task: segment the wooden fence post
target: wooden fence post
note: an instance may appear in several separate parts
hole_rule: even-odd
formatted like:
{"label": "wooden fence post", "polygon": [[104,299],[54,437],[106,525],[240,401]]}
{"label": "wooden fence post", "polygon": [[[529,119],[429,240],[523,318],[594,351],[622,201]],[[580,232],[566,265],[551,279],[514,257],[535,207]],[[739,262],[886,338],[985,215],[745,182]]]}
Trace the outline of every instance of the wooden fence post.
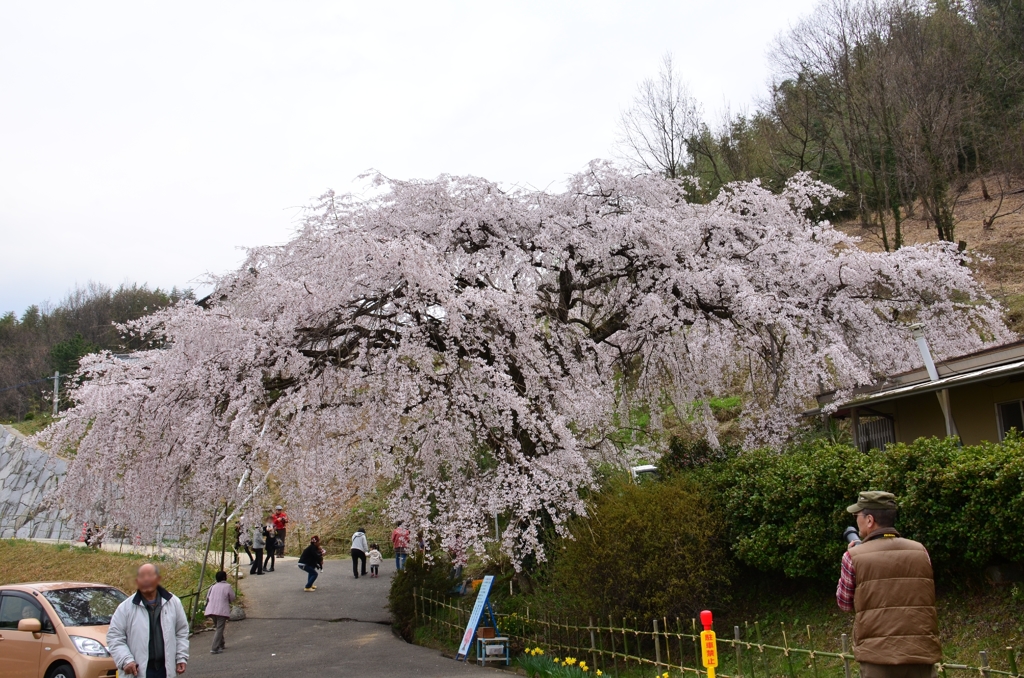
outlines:
{"label": "wooden fence post", "polygon": [[695,663],[696,671],[698,675],[702,672],[700,668],[702,665],[702,661],[699,637],[696,626],[696,619],[691,618],[691,624],[693,637],[695,656]]}
{"label": "wooden fence post", "polygon": [[613,667],[616,677],[618,676],[618,665],[615,642],[615,638],[613,621],[611,615],[609,615],[609,628],[608,626],[612,650],[612,661]]}
{"label": "wooden fence post", "polygon": [[988,651],[979,651],[980,659],[980,670],[981,678],[990,678]]}
{"label": "wooden fence post", "polygon": [[655,657],[656,667],[660,670],[662,665],[661,658],[659,631],[659,625],[658,620],[654,619],[653,622],[653,636],[655,651]]}
{"label": "wooden fence post", "polygon": [[1008,658],[1008,663],[1010,667],[1011,672],[1017,676],[1021,676],[1016,662],[1015,649],[1012,647],[1005,648]]}
{"label": "wooden fence post", "polygon": [[592,664],[595,670],[598,668],[595,638],[593,620],[592,616],[588,620],[590,639],[590,645],[592,660]]}
{"label": "wooden fence post", "polygon": [[628,647],[628,639],[626,631],[626,619],[627,618],[623,617],[622,628],[623,639],[624,645],[625,665],[628,669],[628,658],[629,654]]}
{"label": "wooden fence post", "polygon": [[739,678],[743,678],[743,671],[741,657],[741,646],[740,641],[741,639],[739,625],[734,625],[734,647],[737,665],[736,676]]}
{"label": "wooden fence post", "polygon": [[851,669],[848,655],[849,647],[849,640],[848,635],[844,633],[841,636],[841,650],[843,655],[844,673],[845,678],[851,678]]}

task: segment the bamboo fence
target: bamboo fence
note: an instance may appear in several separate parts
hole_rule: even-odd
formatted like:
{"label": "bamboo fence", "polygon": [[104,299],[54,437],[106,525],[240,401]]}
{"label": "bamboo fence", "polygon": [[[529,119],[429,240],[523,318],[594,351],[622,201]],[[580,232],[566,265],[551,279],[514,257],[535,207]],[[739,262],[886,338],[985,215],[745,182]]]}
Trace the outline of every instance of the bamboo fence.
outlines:
{"label": "bamboo fence", "polygon": [[[608,676],[660,675],[666,672],[675,675],[708,676],[701,663],[699,627],[696,619],[664,618],[641,624],[638,619],[587,620],[586,624],[554,616],[530,614],[528,609],[525,615],[496,613],[502,636],[509,638],[513,653],[536,647],[542,648],[548,656],[581,658]],[[846,633],[839,638],[838,652],[815,649],[811,626],[800,629],[782,624],[778,632],[782,644],[765,643],[767,633],[757,622],[732,627],[731,639],[726,633],[718,636],[720,665],[715,673],[718,678],[817,678],[832,677],[853,678],[858,671]],[[439,641],[457,644],[469,620],[470,609],[462,605],[465,600],[414,588],[413,595],[417,627]],[[961,678],[968,673],[983,678],[1024,678],[1018,668],[1015,648],[1006,648],[994,655],[982,650],[977,666],[944,662],[936,665],[939,678]]]}

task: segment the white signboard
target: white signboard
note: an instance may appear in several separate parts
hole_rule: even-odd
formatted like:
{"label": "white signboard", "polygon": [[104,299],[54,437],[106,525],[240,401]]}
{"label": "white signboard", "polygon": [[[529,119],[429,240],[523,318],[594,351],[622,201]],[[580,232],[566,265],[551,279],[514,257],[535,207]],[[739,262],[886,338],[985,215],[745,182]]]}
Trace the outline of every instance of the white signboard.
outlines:
{"label": "white signboard", "polygon": [[484,577],[479,589],[477,598],[473,609],[468,621],[466,629],[457,655],[457,659],[467,657],[470,649],[482,614],[485,608],[494,577],[492,574]]}

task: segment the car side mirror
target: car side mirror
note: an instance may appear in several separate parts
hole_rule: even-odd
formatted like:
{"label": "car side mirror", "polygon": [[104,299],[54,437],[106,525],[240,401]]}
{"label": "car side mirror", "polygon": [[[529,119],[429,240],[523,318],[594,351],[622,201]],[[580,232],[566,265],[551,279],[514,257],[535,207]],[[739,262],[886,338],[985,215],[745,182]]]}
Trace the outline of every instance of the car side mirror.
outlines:
{"label": "car side mirror", "polygon": [[18,624],[18,631],[34,633],[33,634],[38,638],[42,628],[40,620],[32,618],[27,618],[19,620]]}

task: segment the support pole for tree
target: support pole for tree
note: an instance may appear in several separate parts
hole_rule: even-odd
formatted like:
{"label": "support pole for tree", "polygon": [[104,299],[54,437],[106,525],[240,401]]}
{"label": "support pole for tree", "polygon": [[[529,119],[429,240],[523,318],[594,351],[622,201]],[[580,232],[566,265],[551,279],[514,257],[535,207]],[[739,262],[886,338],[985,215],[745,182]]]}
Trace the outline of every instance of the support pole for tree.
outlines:
{"label": "support pole for tree", "polygon": [[189,620],[189,628],[191,628],[194,618],[198,610],[199,598],[201,595],[208,558],[216,523],[219,516],[219,507],[211,524],[203,560],[201,568],[199,581],[195,599],[192,606],[192,611]]}
{"label": "support pole for tree", "polygon": [[59,387],[60,375],[59,371],[55,371],[53,378],[54,382],[53,393],[53,415],[55,418],[58,414],[59,398]]}
{"label": "support pole for tree", "polygon": [[225,571],[226,542],[226,538],[228,527],[228,504],[225,500],[224,523],[223,523],[222,546],[222,552],[220,566],[221,571]]}

